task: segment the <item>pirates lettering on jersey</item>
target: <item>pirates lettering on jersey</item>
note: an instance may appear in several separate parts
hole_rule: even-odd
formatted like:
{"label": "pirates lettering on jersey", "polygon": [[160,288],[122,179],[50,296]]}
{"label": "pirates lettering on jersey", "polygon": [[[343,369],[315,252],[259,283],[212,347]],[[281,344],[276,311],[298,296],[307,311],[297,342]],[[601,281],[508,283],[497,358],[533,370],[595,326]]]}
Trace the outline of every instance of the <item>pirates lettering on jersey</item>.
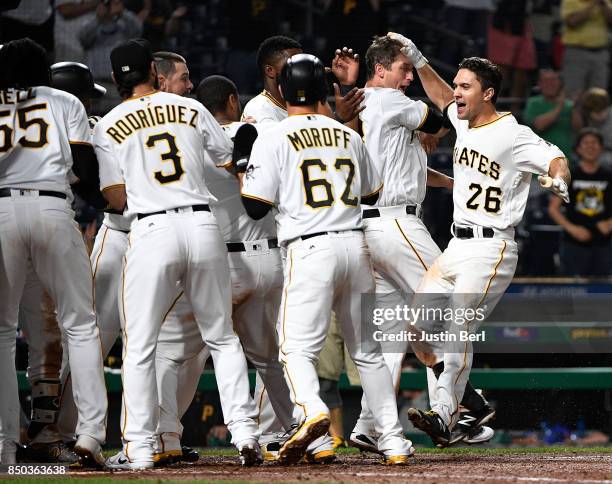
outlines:
{"label": "pirates lettering on jersey", "polygon": [[148,106],[142,109],[138,109],[133,112],[127,114],[123,117],[115,122],[113,126],[109,127],[106,131],[113,140],[120,144],[129,136],[139,129],[153,127],[170,123],[176,123],[186,125],[197,128],[196,121],[198,114],[197,110],[180,105],[167,104],[163,105]]}
{"label": "pirates lettering on jersey", "polygon": [[18,104],[25,101],[36,98],[36,94],[33,89],[34,88],[30,88],[26,90],[14,90],[10,89],[5,91],[0,89],[0,104]]}
{"label": "pirates lettering on jersey", "polygon": [[498,180],[500,175],[501,167],[497,162],[491,160],[486,156],[473,149],[469,149],[464,146],[459,154],[459,148],[455,147],[453,151],[453,163],[467,166],[467,167],[475,169],[484,175],[488,176],[494,180]]}
{"label": "pirates lettering on jersey", "polygon": [[338,148],[341,142],[344,149],[347,149],[350,141],[350,135],[347,131],[337,128],[318,128],[312,127],[300,129],[286,135],[296,152],[306,148],[319,147],[329,147]]}

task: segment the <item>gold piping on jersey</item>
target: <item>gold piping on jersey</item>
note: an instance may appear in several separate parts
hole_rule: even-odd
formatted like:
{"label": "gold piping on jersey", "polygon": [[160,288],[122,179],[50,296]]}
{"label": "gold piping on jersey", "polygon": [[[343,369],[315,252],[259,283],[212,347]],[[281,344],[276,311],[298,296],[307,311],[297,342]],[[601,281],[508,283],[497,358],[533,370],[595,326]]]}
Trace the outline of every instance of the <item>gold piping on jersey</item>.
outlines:
{"label": "gold piping on jersey", "polygon": [[92,146],[92,143],[84,141],[75,141],[69,140],[69,144],[80,145]]}
{"label": "gold piping on jersey", "polygon": [[[477,310],[485,299],[488,292],[490,288],[491,284],[497,273],[497,270],[503,260],[504,254],[507,244],[505,240],[503,240],[503,245],[499,257],[498,261],[494,267],[493,272],[489,279],[483,296],[476,307]],[[467,340],[464,345],[463,365],[454,382],[454,386],[456,386],[458,380],[465,369],[467,365]],[[459,410],[459,402],[455,392],[454,394],[455,404],[456,409],[451,416],[451,419]],[[468,320],[466,328],[469,331],[470,322]]]}
{"label": "gold piping on jersey", "polygon": [[382,189],[384,185],[384,183],[381,183],[381,184],[377,189],[370,193],[361,196],[361,199],[370,197],[380,192]]}
{"label": "gold piping on jersey", "polygon": [[[122,328],[123,336],[123,346],[122,357],[124,360],[127,352],[128,337],[127,336],[127,327],[125,313],[125,272],[127,265],[127,255],[123,256],[124,262],[122,271],[121,292],[121,307],[123,315],[123,321],[124,323]],[[128,414],[126,402],[126,397],[122,398],[123,406],[123,424],[121,427],[121,436],[124,441],[125,430],[127,423]],[[121,378],[122,388],[125,388],[124,379],[124,375],[123,364],[120,372]],[[125,453],[127,459],[131,462],[128,452],[129,442],[126,442],[124,454]],[[130,237],[128,234],[128,246]]]}
{"label": "gold piping on jersey", "polygon": [[172,310],[175,306],[178,301],[184,293],[185,292],[181,290],[172,303],[170,307],[166,312],[162,320],[162,325],[163,325],[167,317]]}
{"label": "gold piping on jersey", "polygon": [[274,96],[270,93],[265,89],[264,89],[261,94],[263,96],[275,105],[280,108],[286,111],[286,107],[273,97]]}
{"label": "gold piping on jersey", "polygon": [[511,112],[506,112],[506,113],[499,115],[499,117],[491,121],[478,125],[471,127],[468,126],[468,129],[475,129],[487,126],[496,122],[503,118],[504,118],[512,114]]}
{"label": "gold piping on jersey", "polygon": [[262,410],[263,400],[265,391],[265,387],[263,385],[261,388],[261,392],[260,396],[258,400],[258,414],[256,420],[258,427],[260,424],[260,418]]}
{"label": "gold piping on jersey", "polygon": [[260,201],[273,206],[274,204],[274,202],[272,202],[263,198],[243,193],[241,193],[242,198],[243,197],[252,199]]}
{"label": "gold piping on jersey", "polygon": [[426,109],[425,113],[420,123],[416,129],[415,130],[415,131],[420,129],[423,125],[427,119],[429,114],[429,106],[426,104],[425,103]]}
{"label": "gold piping on jersey", "polygon": [[92,278],[95,284],[95,278],[96,276],[99,263],[99,260],[102,254],[105,244],[109,228],[105,225],[104,226],[104,233],[102,237],[102,240],[100,250],[95,260],[94,269]]}
{"label": "gold piping on jersey", "polygon": [[413,244],[410,241],[404,232],[399,224],[398,219],[394,219],[394,221],[398,229],[403,237],[409,245],[412,250],[413,251],[425,270],[427,272],[428,268],[420,255],[417,251]]}
{"label": "gold piping on jersey", "polygon": [[233,162],[234,161],[230,159],[229,161],[224,164],[218,165],[214,165],[218,168],[228,168]]}
{"label": "gold piping on jersey", "polygon": [[153,89],[153,90],[147,92],[143,94],[129,97],[124,99],[123,100],[122,102],[130,101],[131,100],[138,99],[144,97],[150,96],[157,93],[161,92],[161,91],[157,89]]}

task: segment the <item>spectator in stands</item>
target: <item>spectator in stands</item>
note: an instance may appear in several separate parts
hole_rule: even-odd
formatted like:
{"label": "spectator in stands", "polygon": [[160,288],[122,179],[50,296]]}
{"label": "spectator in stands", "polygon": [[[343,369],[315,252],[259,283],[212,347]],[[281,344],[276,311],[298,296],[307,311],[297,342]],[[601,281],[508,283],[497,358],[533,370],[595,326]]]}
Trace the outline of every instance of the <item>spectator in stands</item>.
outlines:
{"label": "spectator in stands", "polygon": [[608,88],[609,75],[608,26],[612,21],[612,6],[608,0],[562,0],[561,9],[561,16],[563,24],[563,41],[565,48],[563,67],[563,75],[567,95],[573,99],[590,87]]}
{"label": "spectator in stands", "polygon": [[572,182],[569,188],[570,200],[563,214],[561,199],[554,196],[550,198],[549,209],[550,217],[565,230],[560,247],[561,270],[564,275],[573,276],[610,276],[612,256],[610,244],[612,228],[612,173],[600,165],[599,158],[603,150],[603,140],[601,134],[593,128],[585,128],[579,133],[576,145],[576,151],[580,160],[577,166],[571,169]]}
{"label": "spectator in stands", "polygon": [[55,16],[54,36],[55,42],[55,62],[69,61],[85,63],[85,53],[78,38],[78,34],[81,28],[90,20],[94,17],[97,6],[100,4],[100,0],[55,0],[56,11]]}
{"label": "spectator in stands", "polygon": [[540,94],[529,98],[524,113],[524,122],[544,139],[558,146],[569,159],[572,151],[572,127],[571,120],[573,103],[565,97],[562,80],[558,72],[546,68],[539,71],[538,85]]}
{"label": "spectator in stands", "polygon": [[136,15],[125,8],[122,0],[100,1],[96,9],[96,15],[82,26],[78,34],[80,42],[86,53],[86,63],[90,68],[95,80],[104,86],[107,90],[107,95],[94,103],[93,110],[96,114],[104,114],[121,100],[111,77],[112,68],[110,61],[110,52],[115,46],[124,41],[141,35],[143,19],[149,15],[151,0],[146,0],[145,7]]}
{"label": "spectator in stands", "polygon": [[487,48],[487,31],[490,13],[494,8],[494,4],[493,0],[445,0],[444,19],[446,28],[456,33],[465,35],[471,39],[474,43],[474,50],[468,55],[463,55],[458,42],[448,42],[440,51],[440,59],[455,68],[462,57],[471,56],[485,57]]}
{"label": "spectator in stands", "polygon": [[572,121],[575,132],[585,127],[590,127],[598,129],[603,138],[604,152],[600,158],[600,163],[612,168],[612,111],[610,108],[610,98],[606,90],[595,87],[587,90],[579,99],[572,115]]}
{"label": "spectator in stands", "polygon": [[13,8],[2,13],[0,17],[0,44],[16,39],[28,37],[35,41],[44,47],[47,52],[51,53],[53,49],[53,11],[50,0],[22,0],[17,8]]}
{"label": "spectator in stands", "polygon": [[[142,37],[150,42],[153,53],[168,47],[167,38],[177,34],[180,27],[180,20],[187,12],[187,7],[181,6],[175,9],[171,0],[151,0],[149,14],[144,20],[142,32]],[[141,12],[146,6],[146,0],[124,0],[126,8],[136,13]]]}
{"label": "spectator in stands", "polygon": [[536,55],[531,23],[529,15],[528,4],[527,0],[500,0],[492,17],[488,33],[488,58],[502,68],[504,79],[511,81],[509,95],[516,100],[512,105],[513,113],[522,109],[522,99],[527,95],[527,80],[528,72],[536,68]]}

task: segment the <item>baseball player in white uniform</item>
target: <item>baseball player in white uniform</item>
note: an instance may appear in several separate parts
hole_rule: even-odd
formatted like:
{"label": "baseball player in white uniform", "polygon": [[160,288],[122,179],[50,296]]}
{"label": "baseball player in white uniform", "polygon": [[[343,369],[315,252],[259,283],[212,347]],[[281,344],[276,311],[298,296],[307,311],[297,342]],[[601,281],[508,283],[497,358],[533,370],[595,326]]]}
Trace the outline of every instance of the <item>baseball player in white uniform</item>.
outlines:
{"label": "baseball player in white uniform", "polygon": [[[452,189],[453,180],[445,175],[427,167],[427,156],[419,140],[419,133],[444,134],[442,113],[431,109],[423,102],[410,100],[403,92],[412,81],[414,64],[402,51],[403,45],[396,34],[391,33],[373,41],[366,54],[367,80],[365,91],[365,108],[360,114],[362,134],[369,153],[384,181],[384,188],[374,208],[363,208],[365,234],[375,271],[379,303],[392,306],[405,304],[404,295],[414,293],[427,270],[441,253],[420,217],[421,206],[424,199],[427,185]],[[376,433],[373,428],[373,416],[364,397],[362,401],[362,412],[351,434],[351,444],[363,450],[376,451]],[[397,387],[400,379],[403,359],[408,345],[407,340],[402,347],[387,348],[383,355]],[[438,90],[439,78],[423,74],[422,81],[426,92],[444,104],[452,100],[451,93]],[[429,69],[425,59],[417,65],[417,73]],[[477,405],[483,406],[486,402],[474,391]],[[483,436],[492,437],[492,430],[488,428]],[[471,402],[463,402],[471,408],[475,404]],[[428,369],[435,382],[434,372]],[[474,438],[471,443],[480,441]]]}
{"label": "baseball player in white uniform", "polygon": [[[0,104],[4,119],[2,130],[4,136],[0,153],[0,291],[6,299],[0,307],[1,351],[4,388],[0,397],[0,459],[3,464],[15,461],[15,443],[18,439],[18,417],[19,405],[14,364],[15,334],[18,307],[25,280],[27,262],[30,258],[34,271],[55,303],[59,321],[66,336],[70,360],[79,363],[72,368],[73,391],[79,414],[75,452],[88,462],[101,465],[104,461],[100,446],[105,439],[105,423],[107,404],[98,331],[94,312],[90,270],[83,240],[74,220],[74,214],[67,203],[68,177],[71,168],[84,180],[96,169],[95,157],[91,148],[87,119],[84,107],[75,96],[49,87],[49,73],[45,50],[27,38],[7,43],[0,51],[3,68]],[[25,57],[29,60],[27,68],[23,68],[22,61]]]}
{"label": "baseball player in white uniform", "polygon": [[213,357],[225,420],[244,465],[252,465],[262,461],[257,439],[256,408],[249,394],[246,361],[238,339],[231,329],[231,302],[229,271],[224,245],[208,203],[214,200],[203,182],[203,165],[211,160],[217,165],[225,164],[231,156],[231,142],[207,110],[194,100],[155,90],[157,74],[148,42],[141,40],[131,40],[121,44],[111,52],[113,75],[124,101],[103,118],[94,129],[94,141],[100,164],[101,186],[110,204],[117,210],[124,210],[126,202],[136,217],[131,228],[128,251],[125,255],[120,297],[124,348],[122,373],[124,414],[122,423],[123,451],[107,460],[107,467],[118,469],[143,469],[152,467],[156,432],[159,416],[154,357],[159,331],[165,316],[176,300],[176,282],[180,281],[184,294],[192,306],[201,334]]}
{"label": "baseball player in white uniform", "polygon": [[288,107],[289,118],[263,133],[255,143],[243,181],[242,197],[248,214],[256,219],[264,217],[273,205],[278,204],[278,233],[280,244],[287,248],[287,261],[279,327],[280,353],[299,424],[279,451],[279,463],[295,463],[302,457],[309,443],[327,432],[329,425],[329,411],[319,396],[319,382],[314,365],[326,336],[332,309],[336,310],[348,348],[360,372],[363,386],[372,407],[376,409],[377,429],[382,433],[378,444],[388,464],[405,464],[413,450],[410,442],[404,439],[399,424],[393,386],[380,353],[364,354],[358,349],[360,338],[360,296],[375,289],[371,267],[361,227],[360,199],[375,200],[381,187],[380,179],[358,135],[335,121],[316,113],[316,105],[326,99],[325,71],[320,61],[314,56],[299,54],[289,59],[281,71],[280,86]]}
{"label": "baseball player in white uniform", "polygon": [[[570,177],[565,157],[559,149],[534,134],[531,129],[518,123],[511,113],[499,113],[494,109],[502,78],[497,66],[482,58],[463,59],[455,77],[453,90],[442,82],[438,83],[439,91],[446,89],[446,95],[432,97],[439,108],[444,109],[444,99],[452,92],[454,100],[444,111],[458,134],[453,154],[454,179],[453,196],[454,209],[453,238],[446,249],[429,268],[417,290],[414,304],[437,302],[443,298],[452,309],[480,309],[489,315],[512,280],[516,266],[518,252],[513,229],[520,221],[525,208],[532,174],[550,177],[552,190],[563,198],[568,199],[567,185]],[[415,426],[427,432],[435,443],[446,446],[451,439],[451,430],[459,418],[459,404],[462,400],[472,363],[472,342],[468,337],[448,343],[442,337],[440,343],[417,342],[416,347],[435,354],[443,354],[443,369],[436,382],[431,412],[411,408],[408,413]],[[455,335],[464,330],[473,333],[483,321],[474,315],[464,324],[454,321],[444,329]],[[422,55],[410,40],[402,38],[403,51],[418,66]],[[420,320],[415,327],[416,335],[422,330],[432,332],[435,321]],[[424,362],[432,366],[437,362],[433,358]]]}

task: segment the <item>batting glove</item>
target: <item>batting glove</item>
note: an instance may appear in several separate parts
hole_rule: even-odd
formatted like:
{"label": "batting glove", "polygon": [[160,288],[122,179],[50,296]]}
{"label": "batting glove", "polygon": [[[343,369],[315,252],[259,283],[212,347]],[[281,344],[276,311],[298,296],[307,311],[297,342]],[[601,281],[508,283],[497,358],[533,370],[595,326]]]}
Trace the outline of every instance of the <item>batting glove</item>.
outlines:
{"label": "batting glove", "polygon": [[558,196],[566,203],[570,202],[568,186],[564,180],[560,177],[556,177],[553,179],[547,176],[540,175],[538,178],[539,183],[544,187],[549,189]]}
{"label": "batting glove", "polygon": [[387,36],[392,39],[400,42],[403,46],[400,51],[409,59],[409,61],[413,64],[415,68],[419,69],[428,63],[427,59],[419,50],[416,46],[413,41],[400,34],[392,32],[388,32]]}

